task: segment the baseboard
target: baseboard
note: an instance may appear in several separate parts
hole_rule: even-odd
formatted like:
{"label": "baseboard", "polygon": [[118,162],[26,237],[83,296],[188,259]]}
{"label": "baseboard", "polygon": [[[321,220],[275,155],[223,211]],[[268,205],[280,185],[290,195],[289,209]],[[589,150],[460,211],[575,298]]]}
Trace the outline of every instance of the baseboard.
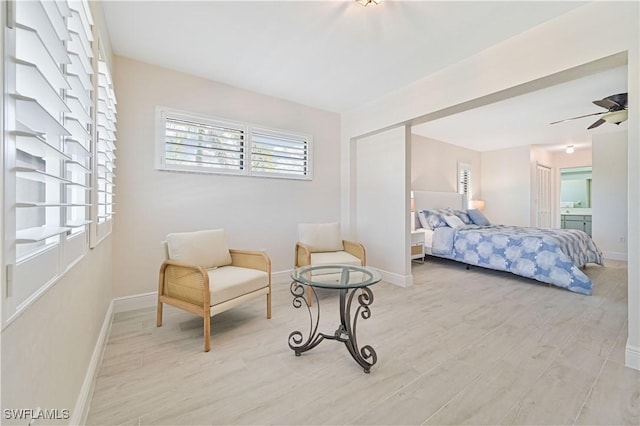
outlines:
{"label": "baseboard", "polygon": [[628,254],[623,252],[616,252],[606,251],[604,252],[603,253],[603,257],[606,259],[622,261],[628,261]]}
{"label": "baseboard", "polygon": [[116,298],[113,300],[114,308],[114,313],[124,312],[139,309],[153,307],[157,306],[157,292],[151,292],[147,293],[144,293],[128,296]]}
{"label": "baseboard", "polygon": [[640,370],[640,347],[636,347],[628,344],[627,343],[625,351],[625,365],[630,368],[637,370]]}
{"label": "baseboard", "polygon": [[97,340],[93,352],[83,383],[70,420],[70,425],[84,425],[86,422],[95,386],[95,376],[101,364],[107,339],[110,331],[114,309],[114,302],[112,299],[107,311]]}
{"label": "baseboard", "polygon": [[402,275],[390,272],[376,268],[372,268],[378,271],[381,275],[383,281],[402,287],[409,287],[413,285],[413,275]]}

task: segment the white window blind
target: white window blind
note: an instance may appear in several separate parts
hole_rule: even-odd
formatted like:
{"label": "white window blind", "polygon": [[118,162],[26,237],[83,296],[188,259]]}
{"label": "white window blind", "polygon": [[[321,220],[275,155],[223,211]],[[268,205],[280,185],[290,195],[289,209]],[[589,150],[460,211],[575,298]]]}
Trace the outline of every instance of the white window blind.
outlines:
{"label": "white window blind", "polygon": [[[65,117],[65,126],[69,129],[71,134],[65,138],[64,149],[69,158],[65,163],[65,175],[69,182],[66,189],[66,198],[67,204],[65,225],[72,229],[67,236],[79,238],[78,234],[86,232],[87,226],[92,222],[89,218],[91,179],[91,147],[93,138],[92,99],[93,86],[91,81],[94,70],[92,64],[92,36],[90,28],[92,21],[86,3],[72,0],[69,4],[70,10],[67,19],[70,37],[67,43],[67,50],[72,63],[65,65],[65,72],[70,88],[65,91],[65,98],[70,111]],[[81,245],[79,240],[75,245]]]}
{"label": "white window blind", "polygon": [[6,96],[4,101],[5,111],[6,146],[3,172],[5,185],[4,237],[7,242],[5,259],[6,287],[3,292],[3,319],[4,323],[32,301],[86,251],[90,181],[90,150],[93,121],[91,117],[91,19],[86,2],[14,1],[8,10],[4,44],[4,63]]}
{"label": "white window blind", "polygon": [[94,167],[95,179],[94,222],[92,234],[92,247],[111,232],[114,211],[116,152],[116,99],[113,84],[109,70],[101,52],[98,61],[98,83],[96,115],[96,145]]}
{"label": "white window blind", "polygon": [[310,142],[306,137],[287,133],[272,131],[265,129],[254,128],[251,132],[251,162],[252,174],[257,175],[287,177],[306,178],[310,176],[309,146]]}
{"label": "white window blind", "polygon": [[470,200],[472,195],[472,172],[471,165],[463,163],[458,163],[458,193],[465,195],[468,200]]}
{"label": "white window blind", "polygon": [[156,167],[163,170],[200,172],[205,173],[222,173],[254,176],[311,179],[311,136],[255,126],[224,119],[205,117],[159,107],[157,111],[157,157]]}

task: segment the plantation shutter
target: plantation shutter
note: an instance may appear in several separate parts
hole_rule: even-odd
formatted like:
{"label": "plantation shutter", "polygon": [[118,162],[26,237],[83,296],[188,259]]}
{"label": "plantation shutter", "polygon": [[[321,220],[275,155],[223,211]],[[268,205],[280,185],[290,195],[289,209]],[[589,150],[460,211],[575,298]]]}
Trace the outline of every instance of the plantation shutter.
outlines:
{"label": "plantation shutter", "polygon": [[289,177],[306,178],[310,176],[310,163],[309,158],[310,142],[307,138],[297,135],[257,128],[253,128],[251,132],[251,165],[252,175],[266,175],[276,177]]}
{"label": "plantation shutter", "polygon": [[201,171],[205,170],[221,172],[238,173],[244,173],[246,169],[245,159],[246,141],[246,127],[234,123],[203,119],[195,120],[191,117],[163,113],[164,148],[163,163],[166,168],[178,170],[193,171]]}
{"label": "plantation shutter", "polygon": [[94,230],[91,235],[96,239],[92,243],[92,246],[111,232],[114,211],[116,152],[116,99],[110,73],[101,52],[98,61],[98,77],[96,125],[95,176],[96,196],[94,202]]}
{"label": "plantation shutter", "polygon": [[470,201],[472,193],[472,173],[471,166],[468,164],[460,163],[458,166],[458,193],[467,196],[465,197]]}
{"label": "plantation shutter", "polygon": [[6,79],[5,116],[5,189],[6,208],[4,215],[6,254],[3,263],[6,267],[6,287],[3,293],[3,322],[32,301],[72,263],[86,251],[90,176],[90,152],[92,128],[91,107],[91,19],[87,3],[75,1],[13,1],[8,9],[5,35],[4,67]]}

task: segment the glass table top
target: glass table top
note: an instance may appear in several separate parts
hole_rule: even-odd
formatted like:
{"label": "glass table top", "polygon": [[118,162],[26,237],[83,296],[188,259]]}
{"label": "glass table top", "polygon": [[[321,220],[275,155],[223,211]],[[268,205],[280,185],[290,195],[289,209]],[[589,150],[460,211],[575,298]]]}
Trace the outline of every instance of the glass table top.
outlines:
{"label": "glass table top", "polygon": [[376,271],[370,268],[359,266],[335,264],[329,264],[325,265],[306,266],[295,269],[291,274],[291,278],[295,281],[301,284],[321,288],[343,289],[346,288],[360,288],[375,284],[381,281],[381,275]]}

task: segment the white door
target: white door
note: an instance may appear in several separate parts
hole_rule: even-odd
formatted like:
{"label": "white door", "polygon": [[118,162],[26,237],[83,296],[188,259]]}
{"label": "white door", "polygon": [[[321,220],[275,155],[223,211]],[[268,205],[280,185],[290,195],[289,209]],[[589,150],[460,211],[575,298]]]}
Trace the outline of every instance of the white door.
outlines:
{"label": "white door", "polygon": [[547,228],[551,227],[551,168],[538,164],[537,167],[537,220],[536,227]]}

